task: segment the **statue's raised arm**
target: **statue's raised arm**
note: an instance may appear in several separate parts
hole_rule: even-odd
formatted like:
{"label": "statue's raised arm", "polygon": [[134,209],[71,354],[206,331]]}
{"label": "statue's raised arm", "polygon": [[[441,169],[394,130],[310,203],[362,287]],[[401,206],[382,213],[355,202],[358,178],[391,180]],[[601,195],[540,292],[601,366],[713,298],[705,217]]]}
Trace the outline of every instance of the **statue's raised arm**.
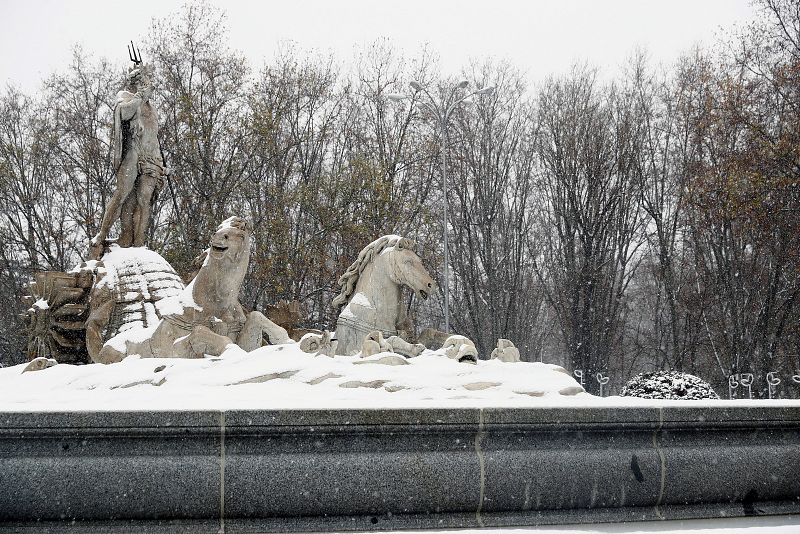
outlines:
{"label": "statue's raised arm", "polygon": [[158,122],[156,112],[150,102],[152,91],[152,69],[142,61],[141,56],[135,48],[128,51],[133,64],[127,75],[128,88],[118,93],[114,111],[113,146],[113,163],[116,179],[116,190],[105,211],[98,234],[91,241],[90,256],[98,260],[103,254],[111,227],[119,218],[120,222],[120,233],[117,243],[120,247],[144,246],[155,194],[160,187],[165,175],[165,167],[158,138]]}

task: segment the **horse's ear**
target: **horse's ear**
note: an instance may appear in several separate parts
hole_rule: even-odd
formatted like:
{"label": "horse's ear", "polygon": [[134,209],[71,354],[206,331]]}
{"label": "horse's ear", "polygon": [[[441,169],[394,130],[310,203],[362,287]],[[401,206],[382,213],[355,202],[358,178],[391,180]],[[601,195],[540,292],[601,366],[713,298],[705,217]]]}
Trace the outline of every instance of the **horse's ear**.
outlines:
{"label": "horse's ear", "polygon": [[415,243],[413,240],[406,238],[401,238],[398,242],[397,247],[400,249],[407,249],[413,251],[415,248]]}

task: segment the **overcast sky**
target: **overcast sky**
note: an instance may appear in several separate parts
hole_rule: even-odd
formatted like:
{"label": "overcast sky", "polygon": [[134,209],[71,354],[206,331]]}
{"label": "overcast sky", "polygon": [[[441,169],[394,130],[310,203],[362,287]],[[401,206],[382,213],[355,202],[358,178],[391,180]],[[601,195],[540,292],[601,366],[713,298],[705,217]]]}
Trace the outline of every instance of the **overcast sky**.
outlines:
{"label": "overcast sky", "polygon": [[[440,57],[443,74],[454,75],[472,58],[493,57],[507,59],[535,81],[551,73],[562,72],[577,60],[601,67],[608,74],[614,74],[636,47],[645,47],[656,62],[669,63],[697,43],[711,43],[722,30],[750,21],[755,13],[748,0],[487,0],[480,1],[293,0],[251,2],[211,0],[227,12],[231,47],[242,51],[256,66],[273,57],[280,43],[291,39],[301,48],[332,52],[345,63],[358,47],[385,36],[409,55],[416,54],[424,42]],[[151,19],[169,16],[180,8],[184,0],[0,0],[0,16],[4,31],[0,32],[0,81],[33,91],[45,76],[69,63],[72,45],[79,44],[92,55],[108,57],[122,65],[127,63],[126,43],[129,39],[140,40],[147,34]]]}

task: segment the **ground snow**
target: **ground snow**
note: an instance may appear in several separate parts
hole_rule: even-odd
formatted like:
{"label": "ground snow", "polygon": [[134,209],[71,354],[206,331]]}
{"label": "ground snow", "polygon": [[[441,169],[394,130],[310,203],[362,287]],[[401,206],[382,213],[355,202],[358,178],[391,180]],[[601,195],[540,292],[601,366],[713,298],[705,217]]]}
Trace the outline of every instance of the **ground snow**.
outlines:
{"label": "ground snow", "polygon": [[407,365],[383,365],[375,360],[402,360],[401,356],[385,353],[366,358],[355,356],[316,356],[301,351],[295,342],[284,345],[265,346],[248,354],[232,343],[219,358],[193,359],[143,358],[132,356],[119,363],[110,365],[95,364],[80,366],[61,364],[39,371],[23,373],[24,364],[0,369],[0,411],[7,411],[241,409],[274,409],[496,407],[522,407],[587,406],[602,407],[670,405],[690,406],[769,405],[800,406],[798,401],[662,401],[618,397],[600,398],[584,393],[571,394],[580,386],[558,366],[541,363],[479,361],[477,365],[455,362],[439,351],[425,351],[421,356],[409,359]]}
{"label": "ground snow", "polygon": [[355,356],[316,356],[301,351],[295,342],[284,345],[266,346],[247,354],[235,345],[230,345],[221,357],[195,360],[128,357],[118,364],[77,366],[61,364],[41,371],[22,373],[23,365],[0,369],[0,411],[126,409],[324,408],[419,407],[478,405],[532,405],[562,402],[565,398],[582,404],[593,398],[580,390],[575,380],[557,366],[541,363],[505,363],[497,360],[480,362],[476,365],[459,363],[446,357],[441,351],[425,351],[421,356],[407,360],[397,355],[385,353],[366,358]]}
{"label": "ground snow", "polygon": [[[800,530],[800,514],[780,516],[706,519],[654,521],[621,523],[609,523],[578,525],[569,525],[522,528],[494,529],[402,531],[402,534],[428,534],[439,532],[445,532],[451,534],[632,534],[636,533],[649,534],[797,534]],[[401,534],[400,532],[384,532],[381,534]]]}

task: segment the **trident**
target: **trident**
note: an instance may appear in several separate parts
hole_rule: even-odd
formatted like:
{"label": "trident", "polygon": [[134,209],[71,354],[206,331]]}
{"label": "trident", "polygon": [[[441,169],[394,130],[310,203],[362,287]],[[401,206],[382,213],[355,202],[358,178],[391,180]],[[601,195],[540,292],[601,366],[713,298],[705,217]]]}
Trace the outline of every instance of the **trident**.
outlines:
{"label": "trident", "polygon": [[136,67],[142,64],[142,57],[140,51],[134,46],[132,39],[131,42],[128,46],[129,57]]}

